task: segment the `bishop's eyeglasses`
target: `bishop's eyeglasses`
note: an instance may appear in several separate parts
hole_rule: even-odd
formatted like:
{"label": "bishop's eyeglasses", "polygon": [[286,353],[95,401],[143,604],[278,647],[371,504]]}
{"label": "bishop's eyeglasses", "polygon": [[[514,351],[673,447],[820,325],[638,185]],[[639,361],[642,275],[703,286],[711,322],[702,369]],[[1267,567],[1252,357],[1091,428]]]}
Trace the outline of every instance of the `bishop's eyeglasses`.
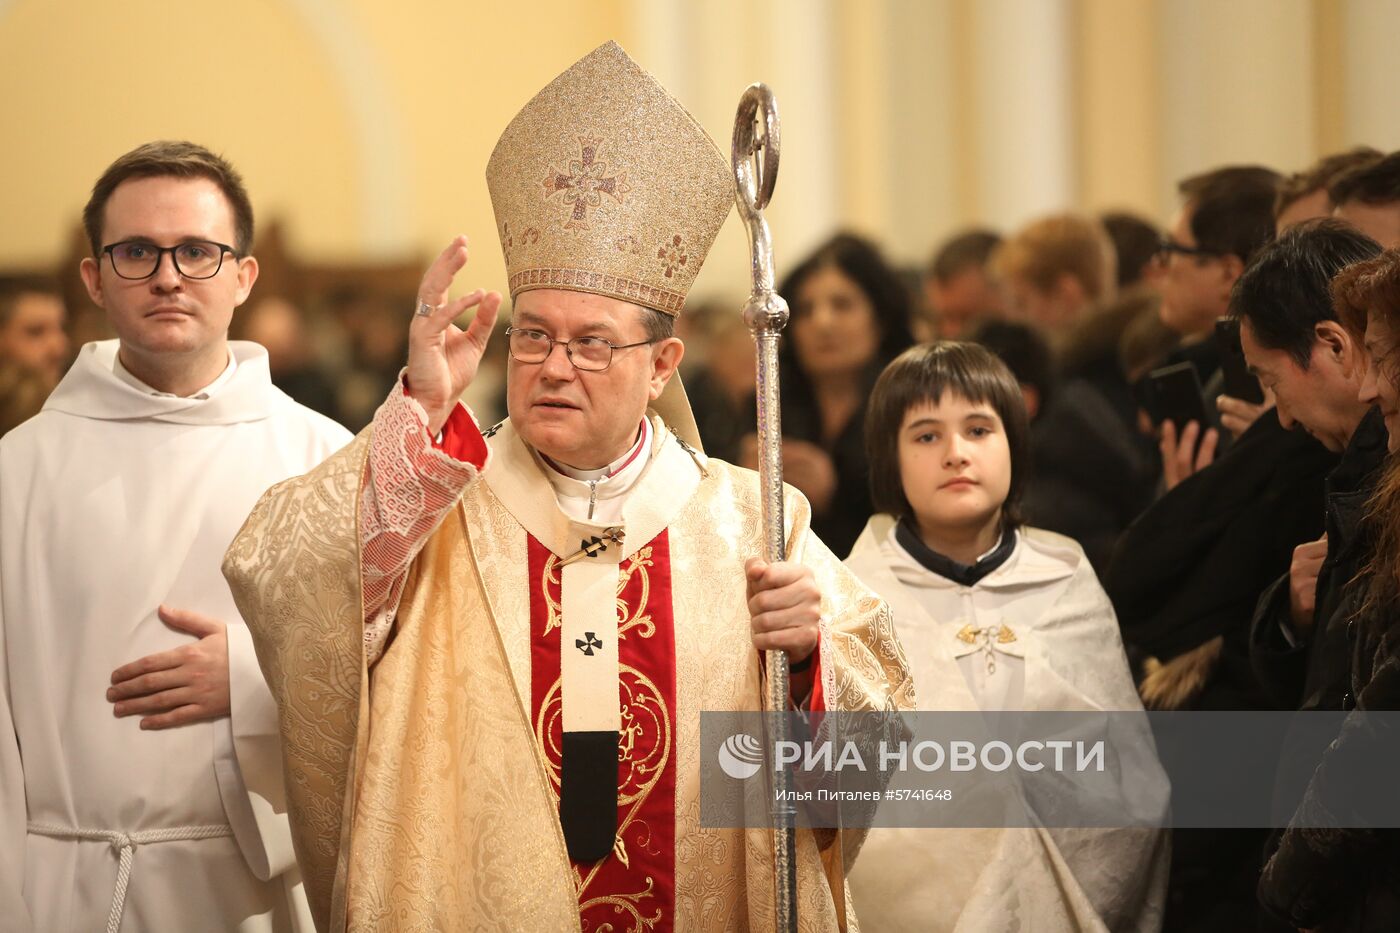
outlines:
{"label": "bishop's eyeglasses", "polygon": [[170,247],[161,247],[147,241],[129,240],[105,246],[101,251],[109,257],[116,274],[123,279],[136,280],[149,278],[156,273],[163,255],[169,253],[176,270],[182,277],[201,280],[214,277],[221,270],[224,254],[238,255],[231,246],[204,240],[189,240]]}
{"label": "bishop's eyeglasses", "polygon": [[506,332],[510,354],[517,362],[531,364],[544,363],[556,344],[564,346],[568,359],[574,367],[582,371],[599,372],[607,370],[611,364],[614,352],[655,343],[653,339],[626,345],[616,345],[601,337],[589,336],[576,337],[566,341],[557,340],[538,330],[508,327]]}

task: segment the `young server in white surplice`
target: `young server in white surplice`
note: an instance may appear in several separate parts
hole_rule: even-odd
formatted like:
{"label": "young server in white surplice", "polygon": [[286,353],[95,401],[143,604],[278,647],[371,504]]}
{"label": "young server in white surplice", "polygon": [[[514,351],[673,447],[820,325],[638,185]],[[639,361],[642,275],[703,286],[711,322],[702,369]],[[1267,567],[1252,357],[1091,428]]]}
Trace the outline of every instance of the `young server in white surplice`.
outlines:
{"label": "young server in white surplice", "polygon": [[[260,495],[272,484],[310,469],[349,440],[348,431],[292,401],[271,384],[266,350],[252,343],[230,343],[230,366],[207,390],[187,398],[155,393],[120,366],[116,340],[88,345],[40,413],[0,441],[0,919],[4,930],[101,931],[111,915],[122,931],[311,931],[288,829],[276,713],[247,632],[219,570],[223,553]],[[115,667],[193,641],[156,616],[163,603],[227,623],[231,716],[160,730],[140,729],[137,717],[117,718],[104,692]],[[123,864],[129,875],[121,905],[113,905]]]}
{"label": "young server in white surplice", "polygon": [[[1015,505],[1023,477],[1026,413],[1017,384],[1001,362],[977,345],[948,343],[914,348],[890,365],[872,394],[867,443],[877,508],[845,564],[889,603],[912,670],[920,711],[1142,710],[1127,667],[1113,610],[1080,545],[1054,533],[1016,526]],[[1169,855],[1167,833],[1156,828],[1072,829],[1038,827],[963,829],[894,828],[873,830],[849,879],[862,929],[979,933],[1031,930],[1154,931],[1160,928]],[[1165,803],[1165,778],[1148,741],[1134,771],[1154,790],[1142,796]]]}

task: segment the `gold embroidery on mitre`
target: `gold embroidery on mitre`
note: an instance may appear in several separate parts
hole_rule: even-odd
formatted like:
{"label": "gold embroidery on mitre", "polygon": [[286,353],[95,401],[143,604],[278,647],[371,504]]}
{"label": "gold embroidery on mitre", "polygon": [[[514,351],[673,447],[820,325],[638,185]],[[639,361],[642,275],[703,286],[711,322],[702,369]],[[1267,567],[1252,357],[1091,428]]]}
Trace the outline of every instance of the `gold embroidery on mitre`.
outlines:
{"label": "gold embroidery on mitre", "polygon": [[509,222],[505,222],[502,226],[500,236],[503,251],[508,262],[517,250],[537,243],[539,239],[539,230],[533,227],[529,227],[517,234],[511,230]]}
{"label": "gold embroidery on mitre", "polygon": [[609,173],[609,165],[597,157],[603,141],[601,137],[579,137],[580,157],[568,161],[565,171],[550,167],[543,183],[547,199],[561,193],[563,203],[572,207],[569,218],[563,223],[564,229],[586,230],[589,226],[588,210],[602,207],[603,194],[621,204],[630,190],[626,171]]}
{"label": "gold embroidery on mitre", "polygon": [[[730,163],[691,115],[615,43],[608,42],[574,64],[531,99],[504,130],[487,166],[487,181],[505,256],[511,297],[535,288],[559,288],[600,294],[677,315],[735,199]],[[537,228],[538,239],[522,250],[519,229]]]}
{"label": "gold embroidery on mitre", "polygon": [[657,257],[662,263],[665,277],[669,279],[673,277],[675,272],[683,268],[688,260],[688,255],[682,247],[682,239],[681,235],[674,235],[669,243],[663,245],[658,249]]}

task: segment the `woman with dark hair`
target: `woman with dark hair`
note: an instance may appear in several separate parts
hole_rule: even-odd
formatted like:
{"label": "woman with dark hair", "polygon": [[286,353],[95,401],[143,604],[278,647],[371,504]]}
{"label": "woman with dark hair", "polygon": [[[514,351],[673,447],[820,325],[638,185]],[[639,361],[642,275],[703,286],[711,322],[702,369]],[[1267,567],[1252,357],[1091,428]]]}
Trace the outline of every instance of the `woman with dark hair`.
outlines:
{"label": "woman with dark hair", "polygon": [[[813,505],[812,529],[837,555],[846,555],[872,511],[862,439],[865,401],[883,367],[913,342],[910,326],[911,298],[899,276],[890,269],[875,246],[861,237],[838,233],[794,269],[779,287],[792,312],[780,350],[784,478],[804,493]],[[744,451],[744,465],[756,466],[756,446],[751,438]]]}
{"label": "woman with dark hair", "polygon": [[[845,564],[888,603],[912,672],[919,709],[927,711],[1140,711],[1113,610],[1082,549],[1072,539],[1022,525],[1016,507],[1028,474],[1029,426],[1020,386],[1005,364],[983,345],[949,342],[914,347],[891,363],[874,387],[865,425],[874,506],[878,508]],[[873,829],[850,876],[853,903],[862,927],[877,930],[913,929],[959,933],[1005,928],[1008,917],[1034,918],[1036,929],[1154,932],[1160,927],[1168,868],[1167,833],[1153,828],[1081,829],[1041,828]],[[1149,740],[1120,744],[1119,811],[1161,816],[1169,790]]]}

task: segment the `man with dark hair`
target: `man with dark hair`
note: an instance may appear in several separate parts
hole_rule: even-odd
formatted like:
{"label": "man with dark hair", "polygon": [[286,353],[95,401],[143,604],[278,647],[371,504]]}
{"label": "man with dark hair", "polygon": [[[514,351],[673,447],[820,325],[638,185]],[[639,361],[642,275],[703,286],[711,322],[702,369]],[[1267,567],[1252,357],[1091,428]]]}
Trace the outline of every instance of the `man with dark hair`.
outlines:
{"label": "man with dark hair", "polygon": [[1373,161],[1359,165],[1336,178],[1329,187],[1329,194],[1335,206],[1335,216],[1351,224],[1387,249],[1400,247],[1400,152],[1394,152]]}
{"label": "man with dark hair", "polygon": [[[1277,394],[1277,411],[1265,411],[1217,461],[1181,482],[1144,514],[1125,535],[1106,580],[1128,642],[1145,657],[1142,691],[1150,706],[1233,710],[1297,706],[1302,655],[1279,661],[1294,672],[1276,675],[1286,699],[1266,690],[1254,672],[1260,658],[1253,644],[1268,635],[1271,647],[1287,641],[1276,617],[1269,632],[1254,621],[1262,591],[1295,632],[1287,571],[1292,560],[1300,600],[1317,572],[1316,540],[1336,517],[1323,514],[1324,491],[1350,486],[1373,458],[1374,425],[1363,421],[1365,407],[1356,401],[1361,369],[1358,343],[1334,320],[1327,283],[1343,267],[1377,252],[1375,243],[1334,221],[1315,221],[1295,228],[1261,251],[1235,285],[1230,308],[1239,317],[1246,358],[1263,385]],[[1174,929],[1251,929],[1263,833],[1232,831],[1177,831],[1174,842]],[[1182,785],[1175,792],[1187,794],[1205,790]],[[1348,450],[1340,468],[1335,454]]]}
{"label": "man with dark hair", "polygon": [[942,339],[958,339],[965,336],[981,319],[1000,317],[1004,309],[1004,298],[1000,286],[991,274],[989,267],[992,256],[1003,240],[998,233],[983,229],[972,229],[953,236],[936,251],[924,275],[924,294],[927,310],[932,316],[937,336]]}
{"label": "man with dark hair", "polygon": [[[1281,177],[1271,169],[1255,166],[1229,166],[1189,178],[1178,184],[1184,201],[1161,247],[1165,260],[1161,319],[1188,342],[1209,338],[1216,320],[1225,315],[1231,288],[1259,249],[1272,237],[1274,227],[1273,208]],[[1218,358],[1213,353],[1199,365],[1203,382],[1218,368]]]}
{"label": "man with dark hair", "polygon": [[44,284],[24,283],[0,289],[0,436],[37,414],[49,394],[57,384],[69,360],[69,339],[64,327],[66,314],[65,306],[56,289]]}
{"label": "man with dark hair", "polygon": [[1156,260],[1160,250],[1161,232],[1157,226],[1136,214],[1124,211],[1114,211],[1101,214],[1099,218],[1112,243],[1116,257],[1117,286],[1120,291],[1142,285],[1156,286],[1161,270]]}
{"label": "man with dark hair", "polygon": [[[1316,220],[1294,227],[1264,251],[1238,283],[1231,310],[1240,319],[1242,345],[1251,369],[1275,395],[1280,424],[1303,429],[1343,458],[1326,480],[1325,532],[1319,539],[1296,546],[1288,572],[1265,590],[1258,603],[1251,631],[1250,654],[1254,670],[1280,707],[1342,712],[1355,706],[1350,691],[1355,605],[1347,596],[1365,585],[1364,567],[1374,547],[1363,520],[1365,508],[1381,476],[1387,450],[1387,432],[1380,410],[1358,399],[1369,361],[1357,334],[1338,321],[1329,286],[1346,267],[1380,255],[1378,243],[1339,220]],[[1287,751],[1288,757],[1316,763],[1323,750],[1295,743]],[[1278,800],[1299,800],[1302,787],[1279,787]],[[1310,767],[1289,773],[1311,773]]]}
{"label": "man with dark hair", "polygon": [[157,142],[132,150],[111,165],[96,184],[84,215],[93,249],[79,269],[92,300],[105,311],[117,339],[86,344],[39,414],[0,440],[0,911],[6,930],[110,929],[177,930],[232,930],[263,933],[311,929],[288,828],[275,710],[245,626],[220,575],[220,556],[265,488],[310,468],[350,438],[344,429],[294,402],[271,385],[267,352],[257,344],[227,341],[229,322],[257,279],[251,210],[239,176],[225,160],[194,144]]}
{"label": "man with dark hair", "polygon": [[[1160,248],[1163,262],[1161,321],[1182,337],[1181,346],[1166,360],[1170,364],[1188,362],[1194,365],[1208,401],[1215,402],[1219,393],[1220,350],[1213,337],[1215,323],[1227,313],[1230,290],[1259,249],[1272,238],[1274,227],[1273,209],[1282,177],[1272,170],[1257,166],[1228,166],[1182,180],[1178,187],[1185,200]],[[1163,423],[1160,441],[1164,481],[1168,490],[1213,461],[1220,432],[1216,427],[1190,422],[1179,431],[1172,421]],[[1264,409],[1235,399],[1223,399],[1220,410],[1232,416],[1241,433]]]}
{"label": "man with dark hair", "polygon": [[[1345,652],[1346,681],[1340,709],[1355,710],[1326,744],[1296,742],[1291,756],[1302,764],[1288,773],[1307,776],[1305,788],[1282,786],[1298,804],[1261,874],[1258,892],[1261,903],[1290,929],[1361,932],[1400,929],[1400,832],[1353,819],[1357,801],[1369,803],[1393,793],[1393,773],[1374,764],[1395,747],[1393,731],[1379,712],[1400,709],[1393,617],[1396,589],[1397,523],[1394,460],[1384,454],[1397,448],[1393,326],[1400,304],[1400,252],[1389,250],[1346,267],[1331,282],[1331,298],[1339,320],[1370,358],[1357,395],[1383,415],[1377,461],[1386,458],[1360,490],[1338,502],[1337,519],[1354,519],[1363,506],[1366,514],[1354,537],[1344,540],[1334,527],[1330,500],[1327,562],[1319,579],[1308,674],[1318,671],[1317,653],[1330,651],[1321,638]],[[1322,604],[1324,592],[1342,587],[1340,603],[1330,611]],[[1317,692],[1334,700],[1339,689],[1326,681]],[[1350,561],[1342,548],[1356,552]]]}
{"label": "man with dark hair", "polygon": [[1330,280],[1345,267],[1378,254],[1381,248],[1369,237],[1339,220],[1308,220],[1265,249],[1236,284],[1231,301],[1232,314],[1240,321],[1241,344],[1251,371],[1275,397],[1279,421],[1285,429],[1304,429],[1332,452],[1342,453],[1368,408],[1356,398],[1365,364],[1353,339],[1336,319],[1329,293]]}
{"label": "man with dark hair", "polygon": [[1274,208],[1276,233],[1280,234],[1291,227],[1306,220],[1331,216],[1335,206],[1328,189],[1343,174],[1378,161],[1383,156],[1379,151],[1367,146],[1360,146],[1349,150],[1324,157],[1308,169],[1288,176],[1280,186]]}
{"label": "man with dark hair", "polygon": [[22,368],[42,380],[50,390],[58,383],[68,362],[69,342],[65,329],[66,309],[56,289],[43,283],[30,286],[17,286],[0,291],[0,364]]}
{"label": "man with dark hair", "polygon": [[132,180],[155,178],[194,180],[203,179],[214,184],[231,214],[232,230],[231,244],[235,256],[249,257],[253,243],[254,221],[252,205],[241,176],[228,161],[201,146],[190,142],[165,140],[140,146],[125,154],[111,164],[95,184],[82,213],[83,224],[94,258],[102,255],[105,214],[108,204],[122,185]]}
{"label": "man with dark hair", "polygon": [[1323,220],[1296,226],[1267,249],[1239,282],[1231,306],[1241,323],[1241,342],[1251,369],[1276,396],[1279,422],[1286,428],[1301,428],[1343,458],[1327,479],[1326,532],[1321,539],[1297,546],[1288,573],[1264,591],[1254,620],[1250,650],[1255,669],[1281,706],[1342,710],[1348,683],[1349,653],[1344,620],[1335,617],[1344,587],[1357,577],[1368,549],[1360,532],[1363,507],[1377,479],[1386,451],[1386,432],[1380,413],[1357,399],[1368,361],[1359,340],[1337,320],[1329,291],[1330,282],[1344,267],[1380,254],[1376,242],[1339,221]]}

